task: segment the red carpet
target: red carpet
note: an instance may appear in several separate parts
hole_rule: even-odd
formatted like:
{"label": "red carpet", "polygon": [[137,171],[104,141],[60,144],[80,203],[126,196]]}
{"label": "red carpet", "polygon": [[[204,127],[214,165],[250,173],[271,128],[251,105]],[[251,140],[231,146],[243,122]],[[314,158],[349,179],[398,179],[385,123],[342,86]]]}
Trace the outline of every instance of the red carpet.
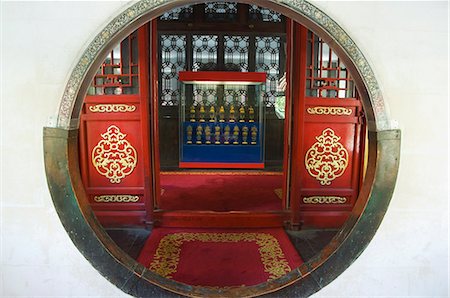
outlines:
{"label": "red carpet", "polygon": [[216,173],[212,172],[199,173],[179,172],[165,172],[160,175],[161,188],[163,189],[160,202],[160,209],[167,210],[199,210],[222,211],[270,211],[282,209],[282,203],[275,190],[282,188],[283,177],[280,173],[250,172],[244,173],[234,172],[220,172]]}
{"label": "red carpet", "polygon": [[282,276],[289,272],[303,263],[301,259],[285,233],[282,229],[194,229],[156,228],[152,232],[139,256],[138,261],[151,270],[160,275],[189,285],[213,287],[227,287],[256,285]]}

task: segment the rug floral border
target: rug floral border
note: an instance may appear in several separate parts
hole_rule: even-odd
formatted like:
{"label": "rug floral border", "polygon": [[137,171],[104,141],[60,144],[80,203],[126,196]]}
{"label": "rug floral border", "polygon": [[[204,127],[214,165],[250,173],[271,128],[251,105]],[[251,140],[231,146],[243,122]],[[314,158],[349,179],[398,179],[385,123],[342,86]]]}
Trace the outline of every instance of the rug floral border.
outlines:
{"label": "rug floral border", "polygon": [[268,281],[278,278],[283,276],[292,270],[284,254],[278,241],[273,235],[266,233],[195,233],[182,232],[165,235],[160,241],[152,260],[148,268],[152,271],[166,278],[173,278],[173,274],[177,272],[182,247],[185,242],[192,242],[197,241],[201,242],[224,243],[253,242],[257,244],[264,270],[269,276]]}

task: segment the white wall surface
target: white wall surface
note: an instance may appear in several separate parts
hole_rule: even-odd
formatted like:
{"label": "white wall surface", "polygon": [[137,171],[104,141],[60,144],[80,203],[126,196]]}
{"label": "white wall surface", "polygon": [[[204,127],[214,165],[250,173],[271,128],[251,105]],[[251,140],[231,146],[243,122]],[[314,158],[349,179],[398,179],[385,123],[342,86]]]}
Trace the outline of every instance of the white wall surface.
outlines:
{"label": "white wall surface", "polygon": [[[408,296],[447,297],[449,281],[448,266],[448,138],[448,2],[325,2],[319,1],[314,3],[342,26],[359,46],[372,66],[390,109],[392,118],[398,121],[403,134],[400,172],[394,196],[385,218],[373,241],[356,262],[331,284],[319,292],[315,297],[382,296],[396,297]],[[127,296],[97,273],[71,243],[56,214],[47,188],[43,164],[42,129],[50,117],[55,115],[70,71],[91,39],[129,2],[1,2],[1,117],[1,201],[1,296],[109,296]]]}

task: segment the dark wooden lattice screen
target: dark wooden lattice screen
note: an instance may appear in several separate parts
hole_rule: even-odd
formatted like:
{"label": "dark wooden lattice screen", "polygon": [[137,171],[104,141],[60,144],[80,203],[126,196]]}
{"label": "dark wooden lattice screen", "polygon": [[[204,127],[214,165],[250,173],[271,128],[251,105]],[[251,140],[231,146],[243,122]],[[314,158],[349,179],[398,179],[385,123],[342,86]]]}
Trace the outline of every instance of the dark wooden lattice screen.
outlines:
{"label": "dark wooden lattice screen", "polygon": [[277,89],[278,81],[283,74],[280,74],[280,58],[281,38],[278,36],[256,36],[256,72],[267,72],[267,77],[266,90],[263,95],[264,100],[266,107],[272,107],[275,103],[275,99],[277,95]]}
{"label": "dark wooden lattice screen", "polygon": [[346,67],[342,62],[334,51],[319,37],[309,30],[308,34],[307,57],[307,84],[306,95],[311,97],[332,98],[353,98],[357,97],[355,85]]}
{"label": "dark wooden lattice screen", "polygon": [[193,7],[192,5],[188,5],[186,6],[178,7],[170,11],[166,12],[161,16],[160,15],[160,20],[166,20],[164,21],[175,20],[180,20],[184,21],[187,20],[191,20],[193,17]]}
{"label": "dark wooden lattice screen", "polygon": [[[162,73],[161,78],[160,106],[169,106],[178,105],[180,90],[177,74],[179,70],[203,71],[208,70],[250,71],[261,71],[267,73],[266,90],[263,95],[265,105],[270,108],[274,107],[278,80],[284,75],[284,50],[283,45],[285,41],[284,28],[279,34],[275,33],[268,34],[261,31],[255,31],[253,24],[245,30],[233,35],[223,33],[216,27],[219,23],[232,24],[236,21],[239,15],[239,5],[235,2],[207,2],[203,4],[179,7],[165,13],[160,17],[160,21],[174,24],[186,22],[186,27],[182,34],[160,34],[160,61]],[[267,23],[282,23],[284,18],[281,14],[266,8],[255,5],[244,5],[247,22],[252,22],[256,24]],[[199,34],[190,32],[208,32],[216,30],[215,34]],[[188,29],[195,27],[196,22],[200,22],[202,29]],[[208,25],[215,25],[209,30],[203,29]],[[229,96],[237,90],[228,90]],[[196,13],[200,7],[200,18]],[[179,47],[184,44],[184,50]]]}
{"label": "dark wooden lattice screen", "polygon": [[[274,107],[277,91],[278,80],[282,77],[280,53],[282,46],[282,37],[278,36],[254,36],[251,38],[247,36],[192,35],[192,71],[218,70],[218,58],[219,40],[223,40],[224,56],[224,67],[226,70],[239,71],[248,71],[267,72],[267,77],[266,90],[263,95],[264,100],[266,107]],[[178,71],[186,69],[187,52],[186,49],[186,42],[188,38],[188,34],[184,35],[160,35],[161,53],[161,83],[162,85],[160,97],[162,106],[166,106],[177,105],[180,93],[180,86],[178,80]],[[251,70],[249,63],[250,39],[254,40],[253,50],[254,49],[256,63]]]}
{"label": "dark wooden lattice screen", "polygon": [[209,70],[213,70],[217,69],[218,47],[218,35],[192,35],[193,60],[192,69],[193,71],[197,71],[202,70],[202,71]]}
{"label": "dark wooden lattice screen", "polygon": [[161,78],[160,99],[160,105],[165,106],[171,106],[178,105],[180,94],[180,84],[178,78],[179,71],[186,70],[186,35],[160,35],[160,50],[161,64],[160,74]]}
{"label": "dark wooden lattice screen", "polygon": [[95,75],[88,93],[91,95],[111,95],[132,94],[136,94],[139,92],[138,79],[138,47],[137,32],[134,32],[117,45],[107,56]]}
{"label": "dark wooden lattice screen", "polygon": [[227,20],[231,21],[237,19],[237,3],[235,2],[206,2],[204,6],[204,10],[206,19],[209,20],[215,21],[220,20]]}
{"label": "dark wooden lattice screen", "polygon": [[226,70],[239,71],[245,72],[249,71],[249,36],[229,36],[225,35],[224,38],[224,50],[225,68]]}
{"label": "dark wooden lattice screen", "polygon": [[250,5],[249,8],[249,15],[250,19],[255,20],[260,20],[266,22],[282,22],[282,15],[272,10],[255,5]]}

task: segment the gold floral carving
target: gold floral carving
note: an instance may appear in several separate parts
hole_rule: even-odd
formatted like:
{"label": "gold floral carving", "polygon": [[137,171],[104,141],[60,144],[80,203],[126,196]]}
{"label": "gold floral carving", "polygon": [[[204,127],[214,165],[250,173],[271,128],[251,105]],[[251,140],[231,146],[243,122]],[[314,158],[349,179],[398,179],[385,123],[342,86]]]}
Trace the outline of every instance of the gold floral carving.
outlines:
{"label": "gold floral carving", "polygon": [[98,203],[107,203],[111,202],[118,203],[134,203],[138,201],[139,200],[139,196],[129,195],[101,195],[97,196],[94,196],[94,201]]}
{"label": "gold floral carving", "polygon": [[303,199],[303,203],[308,204],[344,204],[347,202],[347,198],[345,197],[331,196],[313,196],[309,197],[304,197]]}
{"label": "gold floral carving", "polygon": [[133,112],[136,110],[136,106],[132,105],[122,104],[99,104],[95,105],[89,106],[89,110],[94,113],[112,113],[123,112],[121,113],[129,112]]}
{"label": "gold floral carving", "polygon": [[135,168],[137,163],[137,153],[134,147],[125,139],[126,135],[120,131],[119,127],[112,125],[107,130],[105,133],[101,134],[102,140],[92,149],[92,163],[98,173],[109,179],[111,183],[120,183],[122,179],[131,174]]}
{"label": "gold floral carving", "polygon": [[175,233],[166,235],[162,238],[156,251],[152,262],[149,266],[150,270],[166,278],[172,278],[172,274],[176,273],[180,257],[181,249],[184,242],[190,242],[194,241],[207,242],[231,243],[242,242],[254,242],[258,245],[260,254],[264,269],[269,275],[269,280],[275,279],[280,277],[291,271],[291,269],[277,240],[274,236],[266,233]]}
{"label": "gold floral carving", "polygon": [[340,116],[345,115],[347,116],[352,114],[352,110],[347,108],[341,107],[332,107],[319,106],[315,107],[311,107],[307,109],[307,112],[312,115],[327,115]]}
{"label": "gold floral carving", "polygon": [[308,173],[319,181],[321,185],[331,185],[332,181],[343,175],[348,165],[348,160],[349,156],[348,152],[345,148],[339,141],[342,137],[337,136],[332,128],[326,128],[320,136],[316,137],[317,142],[312,145],[306,153],[305,158],[305,165]]}

